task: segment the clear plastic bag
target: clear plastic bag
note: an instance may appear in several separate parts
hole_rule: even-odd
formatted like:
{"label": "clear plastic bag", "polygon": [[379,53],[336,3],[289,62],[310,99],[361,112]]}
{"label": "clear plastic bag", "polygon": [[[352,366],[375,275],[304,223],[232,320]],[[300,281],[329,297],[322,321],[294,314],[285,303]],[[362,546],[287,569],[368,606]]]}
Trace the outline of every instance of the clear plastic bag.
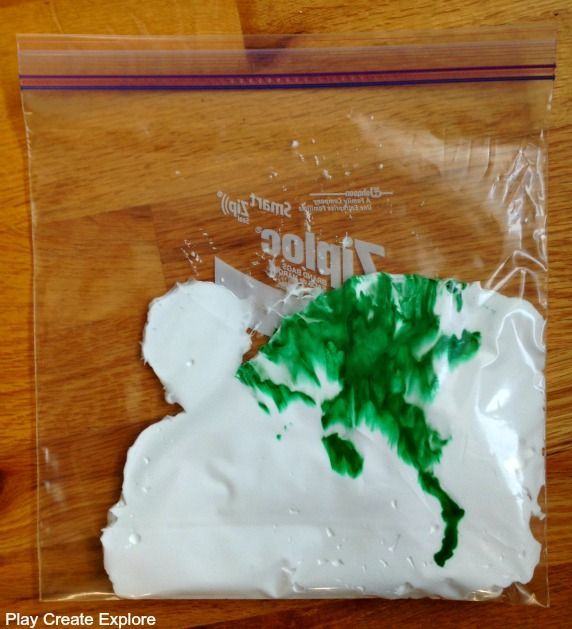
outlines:
{"label": "clear plastic bag", "polygon": [[[490,309],[504,313],[494,332],[481,331],[488,356],[479,363],[478,386],[459,378],[429,423],[444,442],[440,480],[464,506],[455,550],[447,568],[431,562],[443,531],[438,514],[446,508],[418,488],[398,502],[415,482],[415,469],[376,433],[377,469],[379,504],[365,481],[332,471],[319,437],[290,462],[301,483],[285,478],[277,499],[264,485],[276,480],[268,467],[288,449],[288,418],[274,443],[260,442],[255,452],[268,452],[268,462],[254,467],[258,481],[225,480],[229,495],[259,496],[248,534],[240,531],[243,504],[224,497],[216,517],[230,525],[212,547],[220,554],[197,558],[193,531],[206,522],[190,513],[182,547],[154,546],[149,531],[178,526],[165,507],[143,533],[121,523],[127,483],[145,490],[135,447],[123,490],[106,531],[124,529],[125,543],[107,547],[106,566],[124,584],[147,571],[164,576],[142,589],[120,586],[120,596],[216,597],[431,596],[548,604],[545,546],[544,453],[544,325],[547,307],[546,202],[546,130],[555,66],[554,35],[548,28],[507,28],[449,33],[163,38],[28,36],[19,37],[21,84],[28,139],[34,237],[39,486],[39,548],[42,599],[113,597],[100,542],[109,509],[120,497],[126,452],[144,429],[179,410],[164,401],[159,380],[141,361],[140,346],[149,302],[187,279],[216,282],[250,304],[251,359],[288,316],[313,301],[318,293],[333,294],[352,276],[383,271],[396,286],[402,274],[457,280],[436,289],[454,306],[462,293],[478,314]],[[163,454],[172,460],[153,477],[174,473],[173,481],[162,481],[165,497],[184,478],[180,451],[165,445]],[[236,464],[231,437],[221,431],[213,445],[199,444],[217,464]],[[324,477],[333,488],[312,484],[309,471],[322,460]],[[214,570],[202,581],[182,568],[199,571],[220,561],[224,576]],[[462,428],[460,407],[473,403],[472,428]],[[313,289],[301,299],[284,299],[292,285]],[[364,427],[355,427],[362,451],[373,438]],[[267,540],[273,529],[285,538],[273,549]],[[196,484],[204,488],[217,474],[211,470]],[[392,582],[387,572],[406,575]]]}

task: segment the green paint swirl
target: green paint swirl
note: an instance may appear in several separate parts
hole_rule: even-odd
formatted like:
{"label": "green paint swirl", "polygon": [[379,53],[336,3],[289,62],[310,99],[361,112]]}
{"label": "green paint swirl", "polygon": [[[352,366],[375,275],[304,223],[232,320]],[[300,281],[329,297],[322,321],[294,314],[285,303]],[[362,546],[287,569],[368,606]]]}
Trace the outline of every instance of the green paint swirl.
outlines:
{"label": "green paint swirl", "polygon": [[344,439],[336,432],[322,438],[322,442],[328,454],[333,469],[341,475],[348,475],[354,478],[360,474],[363,468],[363,464],[364,460],[351,441]]}
{"label": "green paint swirl", "polygon": [[467,284],[456,280],[450,279],[445,282],[445,286],[448,291],[455,296],[456,308],[459,313],[462,308],[463,303],[462,296],[462,291],[466,288]]}
{"label": "green paint swirl", "polygon": [[[254,390],[262,407],[268,411],[268,398],[272,399],[280,412],[294,401],[320,406],[322,427],[327,434],[322,438],[332,469],[338,473],[355,478],[363,471],[364,459],[348,437],[363,424],[371,430],[382,433],[404,462],[416,469],[421,488],[439,501],[445,529],[440,550],[433,557],[440,567],[452,556],[458,542],[458,525],[465,512],[443,489],[433,470],[448,440],[428,425],[423,409],[410,400],[418,399],[426,403],[432,400],[439,386],[434,364],[438,358],[445,356],[451,368],[475,355],[480,346],[480,333],[463,330],[461,337],[441,335],[435,307],[437,297],[445,291],[452,295],[457,312],[463,308],[462,292],[467,285],[451,280],[444,282],[414,275],[398,276],[378,273],[373,275],[350,278],[342,287],[322,294],[303,310],[285,319],[279,329],[255,358],[240,367],[236,377]],[[339,385],[339,393],[320,403],[307,393],[309,383],[320,389],[320,376]],[[264,359],[282,367],[282,382],[272,381],[264,369]],[[345,437],[331,430],[337,426],[344,429]]]}

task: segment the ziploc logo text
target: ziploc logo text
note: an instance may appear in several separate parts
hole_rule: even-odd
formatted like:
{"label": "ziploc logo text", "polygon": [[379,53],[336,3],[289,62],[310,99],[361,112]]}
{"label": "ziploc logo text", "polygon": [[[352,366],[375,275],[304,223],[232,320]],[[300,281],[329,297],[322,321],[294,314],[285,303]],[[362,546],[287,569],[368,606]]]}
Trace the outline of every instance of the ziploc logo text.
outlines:
{"label": "ziploc logo text", "polygon": [[275,258],[281,256],[290,263],[304,265],[308,270],[315,271],[321,275],[330,277],[331,286],[334,288],[357,273],[354,266],[356,256],[364,274],[376,272],[373,256],[385,256],[385,250],[383,246],[347,236],[343,240],[341,246],[316,239],[315,233],[306,232],[303,238],[293,233],[279,234],[275,229],[265,229],[257,228],[261,238],[261,248],[263,252]]}
{"label": "ziploc logo text", "polygon": [[220,208],[222,213],[228,216],[232,216],[239,222],[248,224],[250,220],[250,210],[257,209],[280,217],[291,218],[291,212],[292,206],[288,201],[278,202],[252,193],[245,199],[231,199],[229,195],[222,191],[218,191],[217,196],[220,201]]}

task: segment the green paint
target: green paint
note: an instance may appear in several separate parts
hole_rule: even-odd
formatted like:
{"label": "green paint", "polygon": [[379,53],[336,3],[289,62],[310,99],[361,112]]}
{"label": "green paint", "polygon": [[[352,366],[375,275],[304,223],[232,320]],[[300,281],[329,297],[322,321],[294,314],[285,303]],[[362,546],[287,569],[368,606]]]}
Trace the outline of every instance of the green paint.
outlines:
{"label": "green paint", "polygon": [[[277,384],[266,378],[261,377],[251,361],[242,365],[239,369],[238,376],[241,382],[266,395],[272,399],[280,411],[284,410],[289,403],[295,400],[300,400],[311,406],[315,405],[314,400],[309,396],[303,393],[290,390],[285,384]],[[269,413],[268,407],[265,403],[258,401],[259,405],[265,412]]]}
{"label": "green paint", "polygon": [[448,362],[451,366],[455,366],[459,363],[468,360],[479,350],[481,337],[480,332],[470,332],[464,329],[460,338],[453,336],[444,336],[440,338],[435,348],[435,354],[446,353]]}
{"label": "green paint", "polygon": [[423,490],[432,495],[438,500],[441,506],[441,515],[445,525],[445,529],[443,538],[441,548],[434,556],[434,560],[439,566],[443,567],[445,563],[453,554],[458,542],[458,524],[464,514],[464,510],[451,499],[442,488],[438,480],[431,471],[418,471],[418,479]]}
{"label": "green paint", "polygon": [[[452,556],[458,540],[458,523],[465,513],[443,489],[433,473],[433,467],[439,461],[447,440],[427,424],[424,410],[410,400],[418,399],[428,404],[433,398],[439,385],[434,363],[445,356],[451,368],[475,355],[480,346],[480,333],[463,330],[461,337],[442,335],[439,329],[439,317],[435,312],[436,297],[446,291],[453,295],[457,311],[463,308],[462,293],[467,285],[452,280],[445,282],[414,275],[398,276],[378,273],[373,275],[350,278],[342,287],[322,294],[302,311],[284,319],[281,326],[256,357],[239,368],[236,376],[265,400],[272,399],[280,411],[296,400],[313,406],[319,403],[299,388],[308,389],[308,384],[320,387],[319,370],[331,381],[339,384],[339,394],[320,403],[321,421],[325,432],[339,425],[347,435],[364,423],[370,430],[382,433],[404,462],[416,469],[420,486],[439,501],[445,528],[441,548],[433,557],[440,567]],[[335,432],[322,438],[333,471],[356,478],[363,469],[363,459],[350,440]],[[261,356],[284,369],[282,382],[272,381],[265,372]]]}
{"label": "green paint", "polygon": [[279,442],[282,438],[282,434],[276,434],[276,438]]}
{"label": "green paint", "polygon": [[467,284],[463,282],[451,279],[445,282],[445,286],[448,291],[453,294],[455,298],[456,308],[459,313],[463,307],[462,291],[466,288]]}
{"label": "green paint", "polygon": [[342,475],[347,475],[355,479],[362,471],[364,460],[351,441],[344,439],[336,432],[322,438],[322,442],[327,452],[332,469]]}

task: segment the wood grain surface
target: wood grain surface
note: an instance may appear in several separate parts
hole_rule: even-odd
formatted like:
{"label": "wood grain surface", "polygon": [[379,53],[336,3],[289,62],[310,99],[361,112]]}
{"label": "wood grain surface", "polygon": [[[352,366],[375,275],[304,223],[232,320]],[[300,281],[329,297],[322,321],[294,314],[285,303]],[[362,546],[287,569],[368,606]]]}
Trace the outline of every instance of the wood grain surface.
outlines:
{"label": "wood grain surface", "polygon": [[[0,67],[4,97],[0,105],[0,187],[3,203],[0,224],[2,318],[0,457],[0,625],[5,611],[73,613],[106,611],[155,614],[159,627],[222,626],[316,627],[423,626],[432,621],[443,626],[568,626],[572,599],[572,426],[569,419],[572,301],[569,201],[572,190],[569,174],[571,127],[572,9],[564,2],[450,2],[292,1],[182,2],[66,0],[0,1]],[[36,545],[36,477],[34,371],[32,328],[32,266],[25,134],[17,78],[15,33],[32,32],[115,34],[272,33],[392,30],[496,25],[552,19],[559,32],[557,80],[550,121],[549,199],[550,313],[549,330],[547,450],[550,608],[512,607],[505,604],[461,604],[442,601],[154,601],[39,602],[39,573]],[[121,468],[125,448],[142,428],[166,410],[157,383],[135,360],[144,314],[141,306],[185,272],[180,258],[173,255],[178,241],[170,226],[186,216],[181,200],[187,183],[163,185],[160,198],[153,198],[148,172],[160,180],[185,158],[186,145],[169,132],[153,150],[136,139],[138,150],[150,158],[134,167],[115,162],[119,174],[130,168],[140,187],[118,186],[100,158],[88,170],[110,183],[98,198],[102,209],[119,208],[100,214],[95,204],[82,204],[82,190],[60,190],[57,217],[42,224],[42,237],[63,255],[72,250],[90,262],[98,281],[90,285],[71,271],[65,279],[70,294],[53,304],[46,291],[41,330],[47,353],[38,357],[53,366],[40,381],[39,401],[52,417],[61,416],[61,436],[50,431],[48,444],[61,455],[60,467],[73,477],[80,461],[85,488],[72,483],[66,489],[69,502],[51,512],[49,524],[64,543],[47,548],[46,570],[55,567],[56,591],[43,594],[80,593],[86,578],[103,594],[110,588],[99,566],[100,545],[86,534],[102,525],[96,516],[90,520],[91,501],[109,506],[119,490],[101,474],[101,456],[114,474]],[[117,425],[95,425],[70,411],[85,386],[94,384],[93,371],[107,373],[93,399],[106,401],[92,415],[129,415],[144,405],[146,414],[118,429]],[[441,269],[458,268],[457,275],[470,274],[471,265],[448,234],[479,226],[462,224],[444,210],[439,222],[448,226],[445,236],[429,229],[422,237],[434,239],[445,254]],[[75,144],[72,115],[54,137],[37,146],[38,156],[50,156],[50,141],[69,142],[69,151],[77,150],[78,180],[89,156]],[[215,166],[228,173],[226,184],[237,187],[243,177],[252,180],[255,163],[235,154]],[[97,139],[97,120],[104,116],[110,129],[118,108],[107,99],[96,99],[82,122]],[[75,261],[56,256],[53,269],[47,255],[38,272],[54,279],[54,294],[62,295],[61,270]],[[103,342],[120,331],[123,350],[132,347],[133,362],[122,362]],[[140,100],[133,120],[142,120],[149,108],[160,111],[165,99],[151,95]],[[299,128],[308,122],[300,116],[295,132],[324,139],[323,154],[329,154],[327,128]],[[418,194],[437,207],[450,191],[440,190],[426,181],[427,189],[414,188]],[[515,116],[508,120],[503,146],[509,155],[522,121]],[[76,371],[68,373],[70,358],[48,349],[61,347],[73,334]],[[108,149],[131,142],[128,130],[118,126],[116,134],[108,138]],[[371,115],[396,107],[389,99],[361,104]],[[99,256],[101,241],[117,262],[116,277],[105,274],[109,264]],[[408,171],[394,170],[389,176],[394,187],[407,191]],[[398,114],[404,129],[417,113],[413,103]],[[122,237],[111,237],[120,230],[130,230],[134,244],[126,254]],[[186,113],[175,112],[170,130],[184,127]],[[77,448],[84,430],[97,448]],[[247,112],[258,120],[263,114],[253,97]],[[498,92],[497,108],[510,108],[507,93]],[[195,175],[194,190],[210,176],[208,169]],[[302,173],[291,170],[290,178],[280,185],[295,186]],[[424,116],[432,116],[430,99],[417,105]],[[428,143],[422,147],[427,160],[439,148]],[[499,261],[483,254],[483,264],[492,270]],[[288,172],[287,155],[272,168]],[[41,200],[48,203],[53,190],[47,185]],[[47,178],[58,175],[58,163],[52,163]],[[391,234],[397,252],[403,233]],[[392,137],[379,137],[390,153]],[[271,96],[276,107],[285,106],[280,96]],[[154,246],[156,233],[164,246],[160,252]],[[285,129],[281,142],[291,138],[293,129]],[[53,382],[59,383],[61,395],[53,396]],[[401,270],[399,258],[392,258],[393,270]],[[142,314],[139,320],[127,314],[135,309]],[[317,118],[327,126],[327,110]],[[503,168],[503,152],[497,156],[499,170]],[[267,185],[267,173],[261,173],[260,185]],[[130,382],[129,396],[122,389],[123,382]],[[207,119],[204,148],[209,148]],[[458,103],[460,127],[464,107]],[[238,125],[241,103],[234,109]],[[65,486],[66,472],[57,477]],[[198,269],[208,277],[212,269]],[[454,106],[450,126],[455,126]],[[73,297],[81,292],[81,304]]]}

